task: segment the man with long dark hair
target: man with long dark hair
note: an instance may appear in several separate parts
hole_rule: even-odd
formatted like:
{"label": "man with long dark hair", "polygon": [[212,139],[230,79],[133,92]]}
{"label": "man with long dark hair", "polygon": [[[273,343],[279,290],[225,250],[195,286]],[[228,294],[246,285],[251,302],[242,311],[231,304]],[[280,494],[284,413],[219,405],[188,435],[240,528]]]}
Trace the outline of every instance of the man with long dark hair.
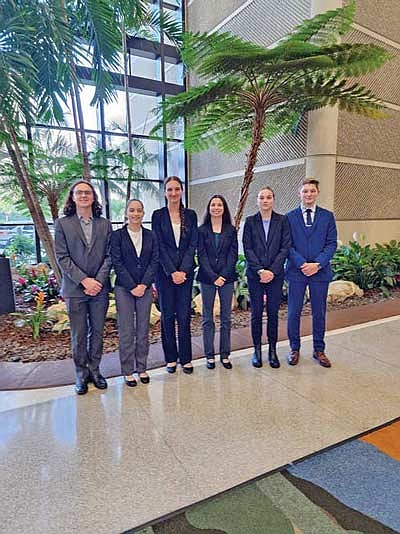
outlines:
{"label": "man with long dark hair", "polygon": [[64,208],[64,217],[57,219],[55,226],[55,247],[57,260],[62,273],[62,282],[61,293],[65,300],[70,322],[72,353],[76,371],[76,394],[82,395],[88,392],[88,383],[92,382],[97,389],[107,389],[107,383],[99,369],[103,347],[103,333],[105,318],[108,306],[110,286],[109,275],[111,266],[110,243],[112,229],[111,222],[101,216],[101,209],[96,192],[91,183],[80,179],[70,189]]}

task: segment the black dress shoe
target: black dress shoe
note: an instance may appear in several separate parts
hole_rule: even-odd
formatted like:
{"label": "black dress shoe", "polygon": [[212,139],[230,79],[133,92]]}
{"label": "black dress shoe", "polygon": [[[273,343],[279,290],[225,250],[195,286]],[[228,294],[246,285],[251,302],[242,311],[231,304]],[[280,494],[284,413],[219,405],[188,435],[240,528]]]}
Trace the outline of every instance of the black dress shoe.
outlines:
{"label": "black dress shoe", "polygon": [[176,372],[177,365],[175,364],[176,365],[172,366],[167,365],[166,368],[167,372],[171,374]]}
{"label": "black dress shoe", "polygon": [[269,352],[268,357],[270,367],[276,369],[280,367],[280,363],[276,352],[276,348],[272,346],[269,347]]}
{"label": "black dress shoe", "polygon": [[89,377],[89,381],[92,382],[97,389],[107,389],[108,386],[106,380],[100,373],[101,372],[90,372]]}
{"label": "black dress shoe", "polygon": [[139,375],[140,382],[144,384],[148,384],[150,382],[150,378],[146,373],[146,376],[141,376]]}
{"label": "black dress shoe", "polygon": [[137,382],[136,379],[128,379],[127,376],[124,376],[124,380],[125,384],[129,387],[133,387],[137,386]]}
{"label": "black dress shoe", "polygon": [[206,363],[206,367],[209,369],[215,369],[215,361],[211,361],[210,359],[207,359]]}
{"label": "black dress shoe", "polygon": [[257,368],[261,368],[263,365],[262,360],[261,347],[255,347],[255,350],[252,357],[252,365]]}
{"label": "black dress shoe", "polygon": [[182,369],[185,374],[192,374],[194,369],[193,370],[193,366],[187,367],[183,366]]}
{"label": "black dress shoe", "polygon": [[224,368],[227,369],[232,369],[232,363],[229,361],[225,361],[225,362],[221,359],[220,361]]}
{"label": "black dress shoe", "polygon": [[83,395],[87,393],[88,391],[88,383],[87,379],[85,379],[77,378],[76,381],[75,386],[75,390],[77,395]]}

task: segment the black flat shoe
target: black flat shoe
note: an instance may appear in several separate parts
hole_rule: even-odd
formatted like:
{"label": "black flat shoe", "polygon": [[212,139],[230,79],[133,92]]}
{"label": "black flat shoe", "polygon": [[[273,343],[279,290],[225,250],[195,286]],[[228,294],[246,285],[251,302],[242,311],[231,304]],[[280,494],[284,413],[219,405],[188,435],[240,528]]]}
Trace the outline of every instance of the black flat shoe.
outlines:
{"label": "black flat shoe", "polygon": [[215,361],[216,360],[212,361],[209,359],[207,359],[206,363],[206,367],[209,369],[215,369]]}
{"label": "black flat shoe", "polygon": [[229,361],[225,362],[221,360],[221,363],[225,369],[232,369],[232,363]]}
{"label": "black flat shoe", "polygon": [[137,382],[136,379],[131,379],[133,380],[128,379],[125,375],[124,377],[124,380],[125,384],[129,387],[133,387],[137,386]]}
{"label": "black flat shoe", "polygon": [[75,391],[77,395],[83,395],[87,393],[88,391],[88,382],[86,379],[82,379],[78,378],[76,380],[75,387]]}
{"label": "black flat shoe", "polygon": [[139,375],[140,382],[144,384],[148,384],[150,381],[150,377],[148,375],[144,376],[141,376]]}
{"label": "black flat shoe", "polygon": [[194,369],[193,366],[189,367],[187,367],[183,366],[182,369],[185,374],[192,374]]}
{"label": "black flat shoe", "polygon": [[171,366],[167,365],[166,368],[167,372],[171,374],[175,373],[176,371],[177,365]]}
{"label": "black flat shoe", "polygon": [[101,372],[90,372],[88,380],[90,382],[92,382],[97,389],[107,389],[108,386],[106,380],[100,373]]}

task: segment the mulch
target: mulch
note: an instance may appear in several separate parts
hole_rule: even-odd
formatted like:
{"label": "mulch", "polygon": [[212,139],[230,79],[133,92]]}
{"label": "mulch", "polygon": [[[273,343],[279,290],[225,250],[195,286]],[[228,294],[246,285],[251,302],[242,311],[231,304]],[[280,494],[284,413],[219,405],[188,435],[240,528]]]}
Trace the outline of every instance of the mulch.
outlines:
{"label": "mulch", "polygon": [[[15,325],[16,317],[9,315],[2,315],[0,319],[0,361],[7,362],[23,362],[21,363],[67,359],[71,358],[69,330],[58,334],[51,331],[51,327],[44,327],[39,340],[33,341],[29,327],[20,328]],[[347,300],[343,303],[328,304],[328,311],[353,307],[382,301],[388,299],[400,299],[400,288],[393,291],[389,297],[384,297],[380,291],[366,291],[363,297],[354,297]],[[118,350],[118,334],[116,320],[106,320],[104,340],[104,354]],[[232,310],[232,329],[248,326],[250,322],[250,311],[238,310]],[[191,328],[192,336],[201,336],[201,318],[199,314],[192,316]],[[161,340],[160,323],[150,328],[150,343],[157,343]],[[284,320],[287,316],[286,304],[281,304],[280,317]],[[26,307],[17,295],[17,311],[23,311]],[[305,304],[302,315],[310,315],[310,304]]]}

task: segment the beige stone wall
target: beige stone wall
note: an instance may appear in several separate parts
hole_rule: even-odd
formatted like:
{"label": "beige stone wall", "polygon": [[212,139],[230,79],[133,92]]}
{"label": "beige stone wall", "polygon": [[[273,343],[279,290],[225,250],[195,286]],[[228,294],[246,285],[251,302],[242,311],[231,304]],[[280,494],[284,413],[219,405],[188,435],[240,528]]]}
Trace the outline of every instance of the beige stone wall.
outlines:
{"label": "beige stone wall", "polygon": [[398,220],[381,220],[361,221],[337,221],[338,235],[339,239],[344,243],[346,243],[354,238],[354,233],[358,234],[358,239],[361,235],[366,237],[364,242],[373,245],[376,243],[383,243],[388,242],[393,239],[400,241],[400,225],[398,224]]}
{"label": "beige stone wall", "polygon": [[[245,216],[257,211],[256,202],[257,193],[262,187],[269,186],[275,191],[276,195],[275,210],[284,214],[298,205],[298,188],[302,180],[305,176],[305,165],[297,165],[284,168],[256,173],[255,178],[251,186],[245,213]],[[190,190],[190,205],[196,211],[200,219],[203,216],[205,208],[212,195],[217,194],[221,194],[226,198],[233,218],[238,203],[242,178],[242,174],[236,175],[238,176],[225,179],[202,183],[192,182]]]}

